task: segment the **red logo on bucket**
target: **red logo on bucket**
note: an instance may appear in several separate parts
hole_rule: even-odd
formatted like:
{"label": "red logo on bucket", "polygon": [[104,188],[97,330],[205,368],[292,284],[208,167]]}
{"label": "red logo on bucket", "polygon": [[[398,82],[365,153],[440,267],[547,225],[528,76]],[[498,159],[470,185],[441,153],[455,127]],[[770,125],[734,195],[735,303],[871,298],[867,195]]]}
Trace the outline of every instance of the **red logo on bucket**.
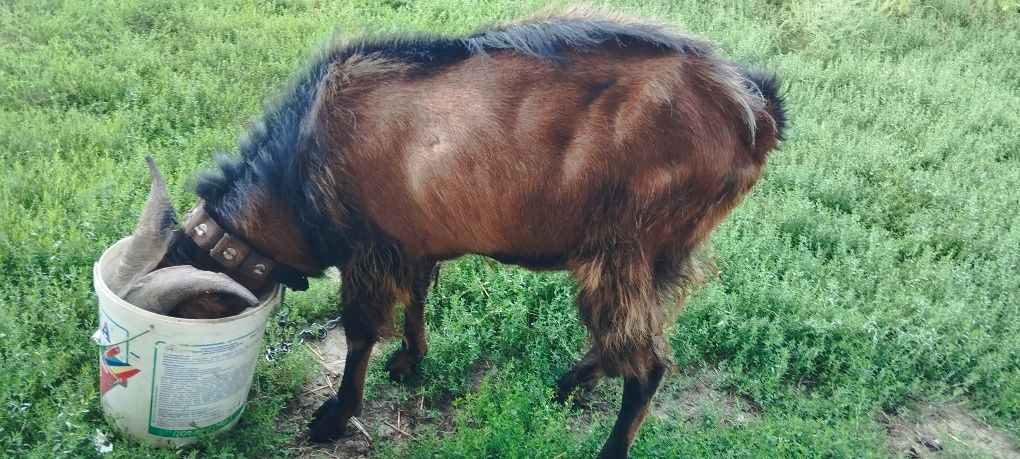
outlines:
{"label": "red logo on bucket", "polygon": [[121,352],[120,346],[114,346],[102,353],[100,360],[100,389],[101,395],[105,395],[108,391],[117,386],[127,386],[127,380],[140,372],[140,370],[124,362],[117,357]]}

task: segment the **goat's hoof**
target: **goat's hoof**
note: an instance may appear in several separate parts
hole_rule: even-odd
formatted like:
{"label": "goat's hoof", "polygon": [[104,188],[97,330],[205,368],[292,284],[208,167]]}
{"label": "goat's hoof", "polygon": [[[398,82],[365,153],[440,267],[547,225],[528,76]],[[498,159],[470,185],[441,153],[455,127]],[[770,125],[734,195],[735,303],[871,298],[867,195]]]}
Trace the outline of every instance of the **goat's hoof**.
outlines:
{"label": "goat's hoof", "polygon": [[579,409],[583,410],[591,407],[591,402],[587,396],[588,394],[582,391],[575,391],[568,394],[564,394],[557,391],[553,398],[553,401],[568,408],[575,409]]}
{"label": "goat's hoof", "polygon": [[611,436],[604,445],[598,457],[600,459],[625,459],[629,456],[628,452],[629,448],[629,442]]}
{"label": "goat's hoof", "polygon": [[584,409],[590,408],[591,402],[591,395],[595,388],[595,383],[588,383],[570,387],[558,386],[553,397],[554,401],[562,405],[567,405],[569,401],[572,406]]}
{"label": "goat's hoof", "polygon": [[335,395],[329,399],[320,406],[313,415],[309,427],[310,430],[309,441],[315,443],[333,442],[343,437],[346,430],[350,415],[345,415]]}
{"label": "goat's hoof", "polygon": [[570,399],[570,393],[565,393],[557,389],[553,397],[553,401],[561,405],[565,405]]}
{"label": "goat's hoof", "polygon": [[391,354],[387,361],[384,368],[389,374],[390,380],[396,382],[403,382],[409,384],[415,384],[419,381],[421,364],[424,359],[424,356],[416,356],[409,353],[403,349],[398,349]]}

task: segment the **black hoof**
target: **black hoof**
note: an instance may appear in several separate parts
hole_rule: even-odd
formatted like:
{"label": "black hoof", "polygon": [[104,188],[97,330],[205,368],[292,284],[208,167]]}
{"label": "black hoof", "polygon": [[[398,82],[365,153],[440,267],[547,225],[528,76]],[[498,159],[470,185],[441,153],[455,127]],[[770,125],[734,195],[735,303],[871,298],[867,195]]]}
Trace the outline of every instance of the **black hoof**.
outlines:
{"label": "black hoof", "polygon": [[390,355],[384,367],[387,371],[389,375],[389,379],[394,382],[401,382],[413,385],[417,384],[420,379],[420,374],[421,364],[424,360],[424,356],[413,356],[402,349],[398,349]]}
{"label": "black hoof", "polygon": [[315,443],[320,443],[333,442],[343,437],[350,417],[343,414],[336,396],[329,399],[320,406],[313,415],[309,427],[310,430],[309,441]]}
{"label": "black hoof", "polygon": [[596,387],[597,381],[589,381],[578,384],[562,378],[557,383],[556,390],[553,397],[554,401],[562,405],[566,405],[569,401],[575,406],[581,408],[589,408],[591,403],[590,396]]}
{"label": "black hoof", "polygon": [[562,375],[556,382],[556,390],[554,396],[554,401],[560,404],[566,404],[577,387],[578,383],[574,377],[573,370]]}
{"label": "black hoof", "polygon": [[611,437],[603,447],[598,457],[600,459],[626,459],[628,456],[629,445],[625,442]]}

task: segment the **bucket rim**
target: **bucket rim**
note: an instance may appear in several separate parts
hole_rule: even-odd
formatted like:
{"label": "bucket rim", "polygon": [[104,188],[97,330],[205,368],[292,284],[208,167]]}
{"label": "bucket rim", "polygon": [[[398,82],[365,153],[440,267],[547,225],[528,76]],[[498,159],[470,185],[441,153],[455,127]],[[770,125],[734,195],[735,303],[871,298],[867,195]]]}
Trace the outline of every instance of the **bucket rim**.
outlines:
{"label": "bucket rim", "polygon": [[126,243],[130,236],[118,240],[104,251],[98,261],[94,263],[93,268],[94,287],[97,295],[105,296],[130,312],[139,316],[170,323],[183,324],[217,324],[233,322],[261,313],[264,309],[275,307],[279,302],[283,286],[277,283],[269,296],[256,307],[232,316],[213,319],[197,319],[179,318],[155,313],[141,308],[123,299],[110,290],[103,277],[101,267],[110,262],[114,249]]}

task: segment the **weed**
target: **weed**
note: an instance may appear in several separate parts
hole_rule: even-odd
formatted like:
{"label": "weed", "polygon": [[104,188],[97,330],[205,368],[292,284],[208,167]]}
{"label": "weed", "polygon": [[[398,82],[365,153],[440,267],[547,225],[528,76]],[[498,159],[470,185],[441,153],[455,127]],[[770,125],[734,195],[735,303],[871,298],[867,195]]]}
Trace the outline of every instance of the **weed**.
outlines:
{"label": "weed", "polygon": [[[1020,192],[1020,149],[1020,19],[1015,2],[957,0],[868,2],[747,0],[722,4],[682,0],[620,1],[599,2],[634,15],[657,17],[720,41],[729,56],[775,70],[786,84],[791,117],[789,139],[773,159],[762,181],[713,237],[722,274],[692,299],[670,333],[681,372],[712,367],[720,376],[716,387],[754,405],[755,415],[736,425],[708,415],[678,422],[652,417],[638,435],[634,456],[887,456],[893,454],[876,414],[906,410],[918,399],[962,401],[1007,433],[1020,434]],[[105,248],[130,231],[148,189],[142,157],[151,153],[162,166],[180,211],[194,200],[186,185],[194,171],[210,167],[213,151],[230,150],[239,133],[327,35],[394,32],[463,33],[490,22],[521,16],[546,7],[545,1],[500,2],[491,0],[222,1],[163,0],[39,2],[0,1],[0,438],[0,455],[17,457],[92,456],[97,428],[111,437],[114,457],[177,457],[175,452],[146,448],[111,430],[98,407],[96,353],[87,340],[96,324],[96,300],[91,291],[91,266]],[[426,401],[436,425],[417,428],[414,439],[374,445],[377,455],[428,456],[582,457],[594,454],[611,425],[618,381],[599,387],[608,407],[579,410],[550,402],[551,383],[584,351],[584,332],[573,309],[574,286],[562,273],[531,273],[472,256],[445,265],[428,310],[431,349],[418,388],[392,388],[377,358],[369,374],[368,397]],[[236,429],[179,453],[189,457],[283,456],[295,438],[272,427],[316,363],[299,351],[271,365],[260,361],[247,410]],[[335,315],[335,283],[324,279],[307,292],[289,295],[295,324]],[[280,339],[274,322],[266,339]]]}

